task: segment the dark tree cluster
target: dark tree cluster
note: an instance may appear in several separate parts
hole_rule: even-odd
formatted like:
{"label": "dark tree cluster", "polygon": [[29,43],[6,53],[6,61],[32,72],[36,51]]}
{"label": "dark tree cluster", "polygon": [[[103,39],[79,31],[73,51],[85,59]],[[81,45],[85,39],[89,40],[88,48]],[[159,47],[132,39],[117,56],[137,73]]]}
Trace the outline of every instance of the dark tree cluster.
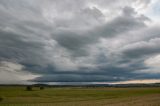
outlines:
{"label": "dark tree cluster", "polygon": [[28,91],[32,91],[32,86],[27,86],[26,89]]}
{"label": "dark tree cluster", "polygon": [[44,90],[44,87],[42,86],[40,86],[40,90]]}
{"label": "dark tree cluster", "polygon": [[0,96],[0,103],[3,99],[2,96],[1,98]]}
{"label": "dark tree cluster", "polygon": [[26,87],[26,91],[32,91],[33,89],[33,87],[39,87],[40,90],[44,90],[44,86],[33,86],[29,85],[27,86]]}

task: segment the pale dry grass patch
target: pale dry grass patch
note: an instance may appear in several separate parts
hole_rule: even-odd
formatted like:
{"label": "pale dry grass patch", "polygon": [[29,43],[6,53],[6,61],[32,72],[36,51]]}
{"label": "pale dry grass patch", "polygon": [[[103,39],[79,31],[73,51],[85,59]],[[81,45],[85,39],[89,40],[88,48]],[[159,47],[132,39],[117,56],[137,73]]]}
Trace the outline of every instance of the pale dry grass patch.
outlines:
{"label": "pale dry grass patch", "polygon": [[84,101],[70,102],[54,103],[44,103],[28,104],[1,104],[0,106],[160,106],[160,94],[152,94],[154,95],[140,96],[136,97],[120,98],[107,99],[95,100]]}

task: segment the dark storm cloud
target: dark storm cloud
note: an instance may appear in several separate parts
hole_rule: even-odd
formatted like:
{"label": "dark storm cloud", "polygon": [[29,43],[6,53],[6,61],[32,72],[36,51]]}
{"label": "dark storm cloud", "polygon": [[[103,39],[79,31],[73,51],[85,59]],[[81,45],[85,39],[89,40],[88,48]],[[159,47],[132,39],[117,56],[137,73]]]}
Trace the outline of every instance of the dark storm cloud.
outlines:
{"label": "dark storm cloud", "polygon": [[126,50],[123,51],[124,55],[128,57],[135,58],[136,58],[149,55],[158,54],[160,51],[160,49],[159,44],[160,40],[158,37],[157,39],[153,39],[147,42],[143,41],[144,42],[139,42],[131,45],[125,48]]}
{"label": "dark storm cloud", "polygon": [[136,30],[140,28],[142,28],[146,26],[144,22],[147,20],[148,20],[148,18],[144,16],[136,16],[137,14],[134,10],[133,8],[129,7],[124,7],[122,10],[122,15],[119,16],[113,19],[113,20],[98,28],[95,33],[96,33],[96,36],[108,37],[112,37],[122,34],[120,33],[125,33],[132,30],[132,31]]}
{"label": "dark storm cloud", "polygon": [[0,38],[1,36],[0,43],[0,54],[1,58],[0,56],[1,61],[9,60],[14,61],[14,60],[20,62],[28,62],[32,63],[32,62],[36,61],[35,63],[42,59],[44,57],[40,56],[43,54],[43,50],[42,50],[44,45],[43,42],[39,41],[31,41],[30,39],[26,39],[26,38],[20,35],[16,34],[13,32],[8,32],[0,30]]}
{"label": "dark storm cloud", "polygon": [[[76,74],[78,75],[72,74],[66,74],[62,75],[49,75],[45,76],[45,74],[41,79],[40,77],[35,79],[34,81],[43,82],[94,82],[109,81],[116,81],[127,80],[129,79],[118,78],[105,75],[82,75]],[[59,78],[60,76],[61,78],[61,79]]]}
{"label": "dark storm cloud", "polygon": [[65,72],[53,71],[52,73],[48,74],[44,74],[44,76],[35,78],[33,81],[44,82],[110,82],[119,81],[134,80],[136,78],[141,79],[150,78],[154,78],[154,75],[158,76],[155,74],[151,74],[152,76],[145,75],[142,73],[135,73],[133,72],[137,70],[148,69],[143,64],[139,63],[135,64],[132,64],[127,67],[109,66],[101,66],[97,69],[99,70],[93,70],[89,72],[86,70],[84,70],[76,72]]}
{"label": "dark storm cloud", "polygon": [[142,28],[146,26],[144,22],[147,20],[149,20],[147,17],[143,16],[135,16],[137,15],[133,8],[128,7],[124,7],[122,11],[122,15],[119,16],[106,23],[101,25],[101,26],[96,27],[90,30],[84,30],[86,31],[78,30],[60,30],[55,33],[53,33],[53,38],[62,46],[67,49],[71,50],[74,54],[75,55],[88,55],[86,49],[88,49],[87,46],[91,44],[96,43],[100,40],[98,39],[112,37],[120,35],[121,33],[125,33],[132,30],[132,31],[135,30]]}
{"label": "dark storm cloud", "polygon": [[[159,78],[157,75],[149,73],[138,73],[139,70],[147,70],[151,68],[145,64],[145,61],[152,56],[158,55],[160,53],[159,42],[159,34],[160,34],[158,25],[156,26],[148,24],[147,23],[152,22],[150,18],[142,14],[134,5],[136,5],[140,8],[147,8],[150,4],[150,0],[143,1],[123,0],[124,1],[118,0],[117,2],[108,0],[87,0],[83,1],[79,0],[75,1],[75,0],[68,1],[68,0],[61,1],[55,0],[20,0],[16,1],[10,0],[0,0],[0,7],[0,62],[3,63],[0,67],[1,75],[10,75],[11,72],[15,77],[18,70],[14,67],[24,67],[19,69],[23,73],[18,73],[17,76],[24,74],[37,74],[40,76],[31,80],[29,77],[29,81],[50,82],[54,81],[61,82],[80,82],[111,81],[119,81],[135,79],[154,78]],[[5,71],[9,65],[9,70],[15,69],[13,72],[9,71]]]}

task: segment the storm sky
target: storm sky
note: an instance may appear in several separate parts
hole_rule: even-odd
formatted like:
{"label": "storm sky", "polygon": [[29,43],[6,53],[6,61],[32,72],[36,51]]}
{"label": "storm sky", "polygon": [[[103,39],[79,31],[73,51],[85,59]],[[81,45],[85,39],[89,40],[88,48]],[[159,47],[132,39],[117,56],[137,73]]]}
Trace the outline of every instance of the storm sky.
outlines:
{"label": "storm sky", "polygon": [[46,83],[51,82],[107,82],[120,82],[134,80],[160,80],[160,20],[159,22],[160,14],[160,5],[159,0],[0,0],[0,83],[3,84],[18,83],[18,84],[30,82],[42,82]]}

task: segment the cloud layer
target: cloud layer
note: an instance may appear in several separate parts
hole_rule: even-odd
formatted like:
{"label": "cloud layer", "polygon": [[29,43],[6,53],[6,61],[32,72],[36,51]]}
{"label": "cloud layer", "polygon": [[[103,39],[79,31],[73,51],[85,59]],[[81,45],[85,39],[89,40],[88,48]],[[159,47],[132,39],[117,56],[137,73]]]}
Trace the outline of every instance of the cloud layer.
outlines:
{"label": "cloud layer", "polygon": [[[156,20],[154,14],[154,7],[156,6],[157,0],[114,0],[71,0],[65,0],[61,1],[57,0],[19,0],[15,1],[11,0],[1,0],[0,3],[0,63],[0,72],[3,77],[0,78],[0,83],[22,83],[26,81],[35,82],[109,82],[124,81],[142,79],[159,79],[160,72],[159,68],[160,58],[159,60],[160,50],[159,44],[160,38],[159,21]],[[13,79],[9,76],[14,76],[13,78],[14,82],[9,82]]]}

